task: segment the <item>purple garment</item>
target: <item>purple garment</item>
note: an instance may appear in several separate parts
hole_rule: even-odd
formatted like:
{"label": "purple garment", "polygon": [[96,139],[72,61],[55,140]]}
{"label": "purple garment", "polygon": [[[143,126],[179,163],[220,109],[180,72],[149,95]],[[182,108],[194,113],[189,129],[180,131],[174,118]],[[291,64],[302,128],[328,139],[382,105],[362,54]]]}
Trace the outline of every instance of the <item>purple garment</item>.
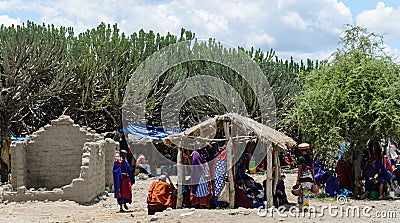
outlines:
{"label": "purple garment", "polygon": [[197,150],[193,152],[192,168],[191,177],[191,190],[192,194],[196,194],[197,190],[197,186],[198,186],[200,181],[200,177],[204,174],[204,165],[207,161],[207,151],[204,147],[203,149]]}
{"label": "purple garment", "polygon": [[333,176],[328,177],[327,181],[326,182],[325,192],[330,196],[335,196],[339,193],[340,187],[339,182],[336,177],[332,175]]}
{"label": "purple garment", "polygon": [[[380,172],[381,169],[383,165],[378,164],[381,162],[376,161],[375,165],[370,161],[369,161],[366,166],[365,171],[365,176],[366,180],[365,187],[367,191],[369,191],[374,190],[378,188],[380,184],[386,184],[386,181],[382,179],[382,175]],[[377,174],[378,174],[377,183],[374,184],[370,179],[371,178],[372,178]]]}

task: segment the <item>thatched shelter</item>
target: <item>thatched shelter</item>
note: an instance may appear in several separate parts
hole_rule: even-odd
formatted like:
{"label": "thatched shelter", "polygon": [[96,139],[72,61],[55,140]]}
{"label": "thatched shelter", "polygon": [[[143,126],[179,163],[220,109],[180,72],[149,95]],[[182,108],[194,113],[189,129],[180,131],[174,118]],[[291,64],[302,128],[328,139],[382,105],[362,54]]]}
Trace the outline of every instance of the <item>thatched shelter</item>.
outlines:
{"label": "thatched shelter", "polygon": [[[275,191],[277,182],[280,176],[279,156],[279,150],[286,150],[296,144],[293,139],[278,131],[272,128],[257,122],[249,118],[232,113],[229,113],[224,115],[213,117],[183,132],[166,137],[163,141],[167,145],[178,149],[178,155],[177,159],[178,163],[178,208],[182,206],[182,199],[181,195],[182,189],[182,184],[185,179],[182,162],[182,158],[183,148],[187,148],[191,145],[198,144],[205,145],[210,142],[226,141],[228,170],[235,167],[232,154],[238,154],[236,149],[241,143],[256,139],[261,147],[261,154],[267,155],[267,173],[266,175],[267,207],[272,207],[273,203],[273,194]],[[228,178],[230,182],[230,207],[234,207],[234,195],[233,173],[231,173],[236,171],[227,171]],[[274,175],[274,183],[273,180],[273,173]]]}

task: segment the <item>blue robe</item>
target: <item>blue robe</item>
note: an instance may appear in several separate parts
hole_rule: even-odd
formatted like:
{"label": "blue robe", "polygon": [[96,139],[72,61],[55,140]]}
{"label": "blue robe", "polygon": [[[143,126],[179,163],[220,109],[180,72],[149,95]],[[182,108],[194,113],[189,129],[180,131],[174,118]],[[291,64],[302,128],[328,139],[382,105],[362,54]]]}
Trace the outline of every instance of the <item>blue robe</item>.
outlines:
{"label": "blue robe", "polygon": [[340,189],[339,182],[336,177],[332,175],[332,176],[329,177],[326,182],[325,192],[330,196],[336,196],[339,192]]}
{"label": "blue robe", "polygon": [[132,194],[131,185],[135,183],[135,178],[131,167],[127,161],[126,159],[122,160],[121,159],[117,159],[114,163],[113,169],[114,191],[115,198],[117,199],[118,204],[132,203],[132,199],[131,198]]}

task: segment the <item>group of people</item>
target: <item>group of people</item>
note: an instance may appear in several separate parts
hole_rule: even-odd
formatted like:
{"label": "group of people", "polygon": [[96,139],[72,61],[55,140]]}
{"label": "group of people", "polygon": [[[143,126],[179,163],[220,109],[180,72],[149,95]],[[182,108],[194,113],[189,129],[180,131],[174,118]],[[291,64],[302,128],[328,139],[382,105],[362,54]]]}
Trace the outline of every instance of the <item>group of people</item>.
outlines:
{"label": "group of people", "polygon": [[[296,156],[296,164],[298,168],[296,183],[296,188],[301,188],[301,193],[297,194],[299,208],[308,207],[310,193],[318,193],[320,187],[324,187],[326,193],[330,196],[336,196],[340,194],[351,195],[354,190],[361,187],[364,194],[370,196],[374,195],[378,198],[383,196],[385,190],[389,187],[395,188],[400,182],[400,170],[394,168],[397,156],[389,156],[382,145],[375,141],[369,141],[362,155],[360,185],[354,183],[354,171],[351,153],[345,153],[338,159],[334,168],[328,168],[325,163],[325,158],[321,155],[313,156],[313,152],[308,143],[302,143],[296,146],[299,152]],[[190,176],[190,180],[183,185],[183,206],[199,208],[215,208],[228,206],[229,198],[225,195],[225,187],[227,183],[227,156],[224,142],[206,144],[202,149],[198,144],[196,149],[186,151],[183,155],[183,161]],[[258,183],[246,171],[249,167],[244,163],[239,162],[236,167],[237,171],[234,175],[235,191],[235,207],[255,208],[264,206],[266,198],[266,182]],[[127,151],[121,149],[121,158],[116,160],[114,164],[114,182],[115,196],[122,212],[127,209],[126,203],[132,203],[132,191],[131,187],[135,182],[135,177],[127,159]],[[147,201],[149,205],[149,214],[171,207],[175,207],[177,196],[175,186],[165,180],[166,176],[162,175],[150,185]],[[274,205],[280,205],[288,203],[284,181],[284,175],[278,181],[274,198]],[[144,170],[151,172],[147,162],[144,157],[138,156]],[[291,157],[286,159],[292,159],[286,164],[290,165],[295,159]],[[280,160],[285,163],[285,158]]]}
{"label": "group of people", "polygon": [[393,155],[390,151],[390,145],[388,145],[386,151],[382,144],[378,141],[369,140],[367,144],[367,148],[364,150],[363,155],[362,165],[363,167],[362,172],[362,176],[365,181],[365,188],[364,192],[363,197],[370,196],[370,198],[382,198],[385,191],[389,189],[394,190],[400,180],[399,171],[400,170],[396,169],[396,174],[394,168],[396,165],[397,154]]}
{"label": "group of people", "polygon": [[[224,187],[227,182],[227,157],[224,143],[211,143],[203,148],[194,150],[191,156],[191,168],[190,193],[187,193],[188,198],[186,200],[191,202],[185,205],[199,208],[215,208],[228,206],[229,201],[226,197]],[[238,162],[235,169],[237,173],[233,173],[235,186],[235,207],[254,208],[263,207],[266,200],[266,184],[265,180],[261,183],[255,181],[248,173],[248,169],[249,167],[242,163]],[[273,202],[281,204],[288,203],[286,193],[284,182],[284,175],[278,181],[278,182]]]}
{"label": "group of people", "polygon": [[[397,154],[397,149],[392,141],[388,140],[386,145],[384,141],[379,141],[369,140],[361,155],[360,176],[355,181],[355,172],[354,163],[357,156],[349,150],[340,154],[336,163],[329,167],[326,164],[325,156],[320,155],[316,155],[313,161],[307,161],[310,166],[311,173],[314,177],[314,181],[317,186],[324,187],[325,193],[329,196],[335,196],[339,195],[350,196],[355,195],[362,199],[366,198],[375,199],[382,198],[389,190],[394,191],[398,186],[400,182],[400,169],[396,168]],[[297,161],[302,164],[304,161],[300,156]],[[298,147],[302,152],[302,143]],[[349,148],[353,145],[349,143]]]}

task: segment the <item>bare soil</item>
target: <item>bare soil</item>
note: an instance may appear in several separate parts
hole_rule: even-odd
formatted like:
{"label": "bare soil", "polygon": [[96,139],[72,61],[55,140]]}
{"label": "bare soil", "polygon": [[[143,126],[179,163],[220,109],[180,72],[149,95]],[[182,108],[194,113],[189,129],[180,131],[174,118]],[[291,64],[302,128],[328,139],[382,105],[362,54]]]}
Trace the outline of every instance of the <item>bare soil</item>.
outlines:
{"label": "bare soil", "polygon": [[[296,174],[292,173],[286,173],[285,185],[290,205],[286,207],[286,211],[281,210],[277,210],[270,212],[264,217],[259,216],[267,213],[266,210],[248,209],[241,208],[237,209],[211,210],[188,209],[170,210],[165,211],[152,216],[147,215],[146,204],[147,190],[153,179],[143,180],[138,180],[133,188],[133,203],[129,206],[131,211],[124,213],[119,213],[119,208],[112,193],[102,197],[98,202],[87,205],[81,205],[71,201],[59,201],[53,202],[39,201],[11,202],[3,201],[0,205],[0,222],[118,222],[178,222],[192,223],[209,222],[244,222],[248,223],[253,222],[336,222],[340,221],[347,222],[399,222],[400,218],[400,200],[379,200],[375,201],[367,200],[347,200],[347,203],[340,205],[334,198],[328,199],[310,199],[310,205],[315,208],[303,214],[294,208],[297,198],[291,194],[289,190],[294,183]],[[262,182],[264,175],[260,174],[252,174],[257,182]],[[174,182],[176,177],[171,177]]]}

